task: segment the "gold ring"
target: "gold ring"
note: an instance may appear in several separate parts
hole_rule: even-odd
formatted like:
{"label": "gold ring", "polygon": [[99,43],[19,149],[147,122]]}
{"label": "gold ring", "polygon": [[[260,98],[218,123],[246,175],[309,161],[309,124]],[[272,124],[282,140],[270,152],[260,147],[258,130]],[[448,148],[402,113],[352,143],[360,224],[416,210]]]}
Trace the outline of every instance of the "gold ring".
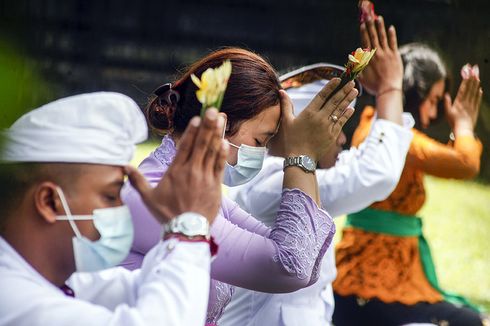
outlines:
{"label": "gold ring", "polygon": [[333,122],[335,123],[340,119],[335,115],[331,115],[330,117]]}

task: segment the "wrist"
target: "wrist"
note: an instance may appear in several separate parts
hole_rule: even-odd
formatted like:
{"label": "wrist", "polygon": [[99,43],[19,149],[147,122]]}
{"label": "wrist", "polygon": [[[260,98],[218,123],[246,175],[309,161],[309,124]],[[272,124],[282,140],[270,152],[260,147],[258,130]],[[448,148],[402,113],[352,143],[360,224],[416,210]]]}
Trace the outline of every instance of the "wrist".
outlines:
{"label": "wrist", "polygon": [[455,128],[453,132],[451,132],[452,136],[452,139],[450,134],[450,139],[453,140],[454,140],[459,137],[467,136],[471,136],[474,137],[474,131],[471,129],[467,129]]}
{"label": "wrist", "polygon": [[197,243],[201,242],[206,243],[208,244],[210,248],[210,252],[212,257],[216,255],[218,250],[218,246],[215,242],[213,238],[213,237],[198,236],[190,237],[185,235],[181,233],[166,233],[163,237],[164,242],[166,240],[175,239],[179,241],[186,242],[191,242]]}
{"label": "wrist", "polygon": [[209,241],[206,236],[199,235],[195,236],[189,236],[182,233],[164,233],[163,238],[163,240],[176,239],[177,239],[181,241],[192,242],[209,242]]}
{"label": "wrist", "polygon": [[391,88],[402,89],[403,83],[403,79],[393,79],[393,80],[382,82],[377,86],[377,89],[378,93]]}
{"label": "wrist", "polygon": [[472,135],[473,135],[474,129],[472,124],[473,123],[464,121],[465,122],[457,122],[455,123],[453,133],[454,131],[455,136]]}
{"label": "wrist", "polygon": [[317,162],[310,158],[309,156],[305,155],[301,155],[299,156],[290,156],[285,158],[283,165],[283,169],[285,172],[286,168],[292,168],[296,167],[301,168],[304,172],[311,173],[315,173],[316,168],[317,166]]}
{"label": "wrist", "polygon": [[376,97],[377,99],[383,96],[390,94],[397,93],[402,97],[403,91],[401,87],[383,87],[377,92]]}
{"label": "wrist", "polygon": [[210,234],[210,228],[208,220],[201,215],[196,213],[190,212],[186,212],[176,217],[167,223],[163,225],[164,234],[180,234],[190,239],[193,239],[199,237],[203,237],[208,239]]}
{"label": "wrist", "polygon": [[318,162],[318,160],[319,160],[317,155],[311,151],[303,149],[301,150],[290,149],[292,150],[286,150],[284,154],[284,158],[293,157],[298,157],[304,155],[305,155],[312,159],[313,161]]}

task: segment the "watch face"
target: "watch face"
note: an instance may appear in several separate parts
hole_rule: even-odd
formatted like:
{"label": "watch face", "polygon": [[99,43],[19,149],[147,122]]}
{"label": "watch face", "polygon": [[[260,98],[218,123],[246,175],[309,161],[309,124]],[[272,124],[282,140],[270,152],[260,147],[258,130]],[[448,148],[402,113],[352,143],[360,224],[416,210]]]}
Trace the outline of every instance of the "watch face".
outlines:
{"label": "watch face", "polygon": [[188,236],[207,235],[209,230],[207,222],[204,218],[196,214],[190,213],[185,213],[178,217],[178,231]]}
{"label": "watch face", "polygon": [[316,167],[316,162],[311,159],[311,158],[307,156],[303,156],[302,163],[305,168],[310,171],[315,171]]}

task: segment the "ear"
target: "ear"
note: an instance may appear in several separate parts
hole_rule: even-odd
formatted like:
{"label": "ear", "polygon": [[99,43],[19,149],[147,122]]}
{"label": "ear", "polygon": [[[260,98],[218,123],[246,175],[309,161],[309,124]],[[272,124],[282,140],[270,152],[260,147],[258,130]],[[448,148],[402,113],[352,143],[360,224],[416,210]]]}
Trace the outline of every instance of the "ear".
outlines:
{"label": "ear", "polygon": [[39,184],[34,190],[34,202],[35,208],[39,214],[46,222],[51,224],[55,223],[57,215],[66,215],[64,210],[59,196],[56,190],[57,185],[51,182],[46,181]]}
{"label": "ear", "polygon": [[223,129],[222,134],[224,139],[224,137],[226,132],[229,131],[229,127],[227,121],[227,117],[226,113],[222,112],[217,113],[224,119]]}

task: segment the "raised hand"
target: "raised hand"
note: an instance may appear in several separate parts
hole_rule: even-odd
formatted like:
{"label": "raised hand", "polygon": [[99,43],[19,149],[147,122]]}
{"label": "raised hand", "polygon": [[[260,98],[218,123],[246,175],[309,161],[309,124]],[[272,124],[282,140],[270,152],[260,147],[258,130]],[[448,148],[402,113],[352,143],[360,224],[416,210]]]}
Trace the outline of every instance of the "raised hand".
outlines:
{"label": "raised hand", "polygon": [[354,86],[354,82],[349,82],[340,90],[327,101],[330,95],[333,91],[340,83],[340,79],[334,78],[320,91],[310,103],[301,113],[298,117],[294,117],[293,110],[293,106],[286,92],[281,91],[281,101],[282,119],[278,133],[272,139],[270,143],[270,152],[272,155],[285,157],[290,156],[307,155],[317,161],[324,155],[329,147],[337,138],[342,128],[348,119],[352,116],[354,109],[347,107],[354,100],[358,93]]}
{"label": "raised hand", "polygon": [[456,136],[460,135],[473,134],[474,129],[476,124],[482,98],[483,92],[480,86],[480,82],[479,78],[476,74],[472,74],[463,79],[458,90],[455,100],[452,103],[450,95],[447,92],[444,97],[444,105],[447,119]]}
{"label": "raised hand", "polygon": [[365,48],[377,48],[376,53],[370,63],[362,73],[359,79],[365,89],[372,95],[377,95],[393,89],[397,89],[401,91],[403,78],[403,63],[398,48],[395,26],[391,26],[386,33],[383,16],[379,16],[375,19],[369,15],[366,21],[360,25],[361,46]]}
{"label": "raised hand", "polygon": [[127,167],[127,173],[131,183],[141,196],[143,201],[152,213],[161,223],[165,223],[176,216],[185,212],[196,212],[207,218],[210,223],[214,221],[221,203],[221,183],[229,144],[222,139],[222,132],[224,124],[223,118],[219,116],[216,109],[208,109],[203,120],[198,117],[192,119],[180,140],[176,157],[162,179],[155,188],[151,187],[142,175],[133,167]]}

